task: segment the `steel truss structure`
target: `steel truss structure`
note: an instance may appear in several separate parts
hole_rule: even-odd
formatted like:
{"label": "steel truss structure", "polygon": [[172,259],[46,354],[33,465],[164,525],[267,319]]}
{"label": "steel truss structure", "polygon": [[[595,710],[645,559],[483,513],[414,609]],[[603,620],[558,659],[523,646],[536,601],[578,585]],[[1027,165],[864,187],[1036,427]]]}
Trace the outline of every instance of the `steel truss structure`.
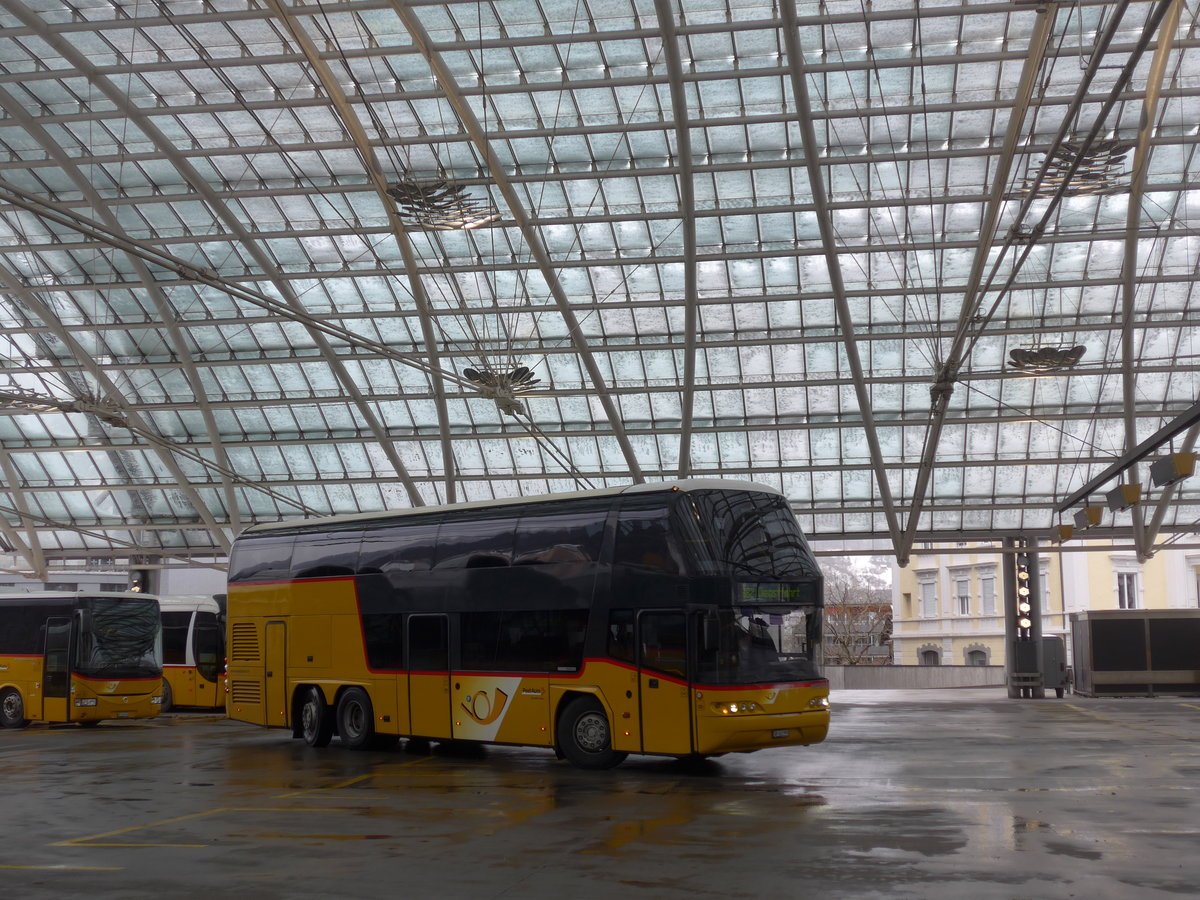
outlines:
{"label": "steel truss structure", "polygon": [[[1200,160],[1200,5],[1193,1],[829,0],[0,0],[0,554],[30,574],[89,559],[221,560],[239,530],[254,522],[695,477],[749,478],[784,490],[813,539],[885,539],[902,563],[919,543],[1055,533],[1059,503],[1200,398]],[[1200,530],[1200,490],[1184,481],[1159,490],[1141,464],[1122,476],[1145,487],[1141,504],[1109,515],[1097,531],[1130,540],[1143,556]],[[1191,452],[1194,427],[1162,451]]]}

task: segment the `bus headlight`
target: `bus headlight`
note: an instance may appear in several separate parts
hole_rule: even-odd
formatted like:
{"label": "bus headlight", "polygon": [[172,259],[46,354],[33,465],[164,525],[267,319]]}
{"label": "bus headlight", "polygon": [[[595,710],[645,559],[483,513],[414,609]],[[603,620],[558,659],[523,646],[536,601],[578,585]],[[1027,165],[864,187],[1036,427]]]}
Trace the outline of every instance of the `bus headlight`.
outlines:
{"label": "bus headlight", "polygon": [[810,699],[809,703],[809,707],[828,709],[830,704],[827,697],[818,697]]}
{"label": "bus headlight", "polygon": [[93,707],[97,706],[97,702],[96,698],[83,698],[79,699],[75,699],[74,704],[77,707]]}
{"label": "bus headlight", "polygon": [[152,705],[161,705],[163,699],[161,695],[155,696],[151,698]]}
{"label": "bus headlight", "polygon": [[722,715],[729,715],[749,713],[759,711],[758,703],[752,702],[734,702],[713,704],[713,710]]}

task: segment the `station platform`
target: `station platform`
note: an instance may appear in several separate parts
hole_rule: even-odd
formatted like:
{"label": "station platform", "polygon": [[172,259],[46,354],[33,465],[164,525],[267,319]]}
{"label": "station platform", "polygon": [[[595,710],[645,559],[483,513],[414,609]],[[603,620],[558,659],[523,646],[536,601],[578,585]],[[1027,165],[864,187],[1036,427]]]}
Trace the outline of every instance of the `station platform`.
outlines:
{"label": "station platform", "polygon": [[578,771],[543,749],[435,745],[430,752],[343,750],[337,741],[317,751],[277,730],[269,731],[215,716],[177,712],[154,720],[0,731],[5,800],[0,806],[0,866],[6,896],[117,898],[244,896],[258,898],[391,896],[409,898],[604,900],[643,898],[1088,898],[1181,898],[1200,893],[1200,698],[1009,700],[1001,688],[930,691],[835,691],[831,737],[821,745],[728,756],[700,763],[634,756],[611,772]]}

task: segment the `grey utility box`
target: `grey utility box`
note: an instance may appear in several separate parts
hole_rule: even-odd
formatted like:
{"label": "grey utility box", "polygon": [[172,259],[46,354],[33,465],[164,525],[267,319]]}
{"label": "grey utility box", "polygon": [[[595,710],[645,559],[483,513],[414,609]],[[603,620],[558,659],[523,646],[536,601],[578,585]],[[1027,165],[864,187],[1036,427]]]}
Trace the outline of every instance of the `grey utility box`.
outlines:
{"label": "grey utility box", "polygon": [[1200,694],[1200,609],[1167,609],[1163,610],[1116,610],[1079,612],[1070,615],[1074,656],[1074,692],[1086,696],[1153,696],[1157,694]]}

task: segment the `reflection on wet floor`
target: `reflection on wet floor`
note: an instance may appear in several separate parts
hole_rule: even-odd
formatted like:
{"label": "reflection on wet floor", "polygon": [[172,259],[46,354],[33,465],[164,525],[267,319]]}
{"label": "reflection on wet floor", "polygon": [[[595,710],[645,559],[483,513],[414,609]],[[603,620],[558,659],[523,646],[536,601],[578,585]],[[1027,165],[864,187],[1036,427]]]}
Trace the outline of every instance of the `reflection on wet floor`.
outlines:
{"label": "reflection on wet floor", "polygon": [[6,885],[54,896],[85,889],[89,896],[147,897],[186,883],[195,894],[241,890],[257,897],[346,896],[403,884],[403,896],[474,897],[740,897],[825,895],[833,897],[1162,897],[1194,894],[1200,871],[1193,849],[1200,832],[1200,711],[1183,699],[1009,701],[988,690],[912,694],[843,692],[835,698],[834,728],[825,744],[694,762],[634,756],[610,772],[584,772],[557,760],[551,751],[452,744],[355,753],[334,743],[317,751],[285,735],[209,716],[173,715],[146,723],[114,723],[91,731],[38,728],[0,734],[8,794],[0,810]]}

